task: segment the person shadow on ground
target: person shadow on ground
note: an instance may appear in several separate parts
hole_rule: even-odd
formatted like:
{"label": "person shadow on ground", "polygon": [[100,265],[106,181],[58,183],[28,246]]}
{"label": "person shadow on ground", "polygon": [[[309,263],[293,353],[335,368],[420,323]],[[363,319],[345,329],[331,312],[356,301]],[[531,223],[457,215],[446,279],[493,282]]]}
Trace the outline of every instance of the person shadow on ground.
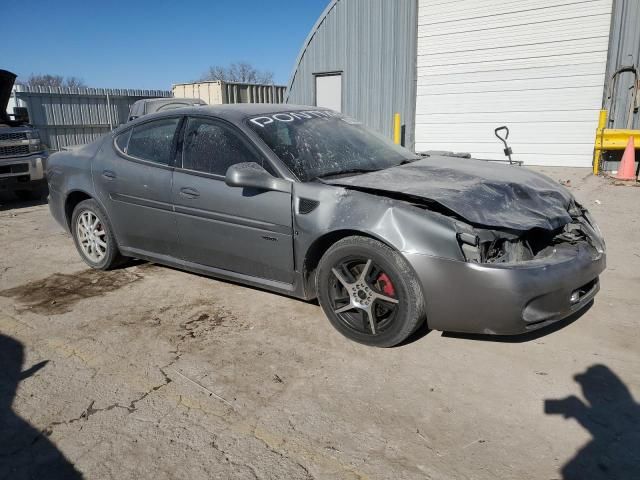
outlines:
{"label": "person shadow on ground", "polygon": [[82,475],[74,467],[45,435],[33,427],[13,411],[12,406],[19,382],[28,378],[38,371],[46,366],[47,362],[40,362],[22,373],[22,366],[24,359],[24,349],[21,343],[10,337],[0,334],[0,480],[22,480],[30,479],[69,480],[81,479]]}
{"label": "person shadow on ground", "polygon": [[573,377],[581,387],[586,403],[574,396],[558,400],[545,400],[545,414],[561,414],[566,418],[574,419],[592,435],[592,440],[586,445],[561,469],[564,480],[623,480],[640,479],[640,404],[636,403],[626,385],[605,365],[593,365],[584,372]]}

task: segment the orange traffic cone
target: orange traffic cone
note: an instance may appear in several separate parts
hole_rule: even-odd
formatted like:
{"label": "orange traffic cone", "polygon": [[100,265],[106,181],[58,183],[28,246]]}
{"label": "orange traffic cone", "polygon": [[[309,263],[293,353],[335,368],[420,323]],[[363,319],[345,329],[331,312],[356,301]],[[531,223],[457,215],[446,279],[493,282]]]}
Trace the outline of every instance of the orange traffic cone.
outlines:
{"label": "orange traffic cone", "polygon": [[616,178],[620,180],[635,180],[635,155],[634,138],[631,136],[625,149],[622,158],[618,171]]}

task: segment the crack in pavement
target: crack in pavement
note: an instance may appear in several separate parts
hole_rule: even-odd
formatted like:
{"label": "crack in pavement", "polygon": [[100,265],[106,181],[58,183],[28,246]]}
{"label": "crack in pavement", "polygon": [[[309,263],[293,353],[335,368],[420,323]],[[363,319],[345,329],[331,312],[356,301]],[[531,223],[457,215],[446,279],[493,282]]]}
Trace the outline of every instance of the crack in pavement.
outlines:
{"label": "crack in pavement", "polygon": [[[255,435],[252,436],[257,440],[270,452],[276,455],[280,458],[289,462],[295,466],[301,469],[308,480],[314,480],[315,478],[306,467],[296,460],[276,450]],[[250,470],[255,479],[258,480],[261,478],[255,468],[251,465],[247,463],[239,463],[230,458],[230,453],[219,446],[217,439],[214,435],[214,437],[210,444],[212,448],[221,453],[228,462],[235,466],[245,467]]]}
{"label": "crack in pavement", "polygon": [[225,460],[235,467],[245,468],[249,470],[255,480],[261,480],[257,472],[253,466],[248,464],[239,463],[231,459],[229,453],[225,450],[220,447],[217,442],[217,438],[214,436],[210,444],[212,448],[219,452],[223,456]]}
{"label": "crack in pavement", "polygon": [[260,441],[268,450],[281,457],[281,458],[289,460],[295,464],[303,470],[307,477],[312,480],[314,479],[313,475],[310,473],[306,466],[294,459],[275,449],[262,439],[258,437],[257,430],[258,427],[256,426],[253,431],[253,437]]}
{"label": "crack in pavement", "polygon": [[54,428],[61,425],[70,425],[83,420],[87,420],[92,416],[99,413],[109,411],[116,409],[124,409],[130,414],[137,410],[137,404],[153,393],[165,387],[173,381],[166,373],[165,369],[172,365],[177,359],[177,358],[165,366],[158,369],[163,375],[164,382],[153,387],[149,390],[145,392],[139,397],[133,400],[127,405],[123,405],[117,402],[102,408],[94,408],[95,400],[92,400],[86,409],[77,417],[62,421],[55,421],[51,423],[44,429],[40,433],[32,442],[31,445],[35,444],[43,434],[48,437],[53,433]]}

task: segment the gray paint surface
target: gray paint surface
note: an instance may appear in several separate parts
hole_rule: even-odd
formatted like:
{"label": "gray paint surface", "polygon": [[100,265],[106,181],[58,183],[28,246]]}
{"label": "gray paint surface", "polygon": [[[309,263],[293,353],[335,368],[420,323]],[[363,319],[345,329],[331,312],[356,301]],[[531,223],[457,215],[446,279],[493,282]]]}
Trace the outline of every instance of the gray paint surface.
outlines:
{"label": "gray paint surface", "polygon": [[409,196],[437,202],[473,224],[526,231],[535,228],[554,230],[571,222],[570,212],[574,199],[566,188],[549,178],[526,169],[477,160],[435,155],[412,163],[375,172],[328,181],[332,184],[349,187],[402,193]]}
{"label": "gray paint surface", "polygon": [[[429,325],[438,329],[481,333],[518,334],[557,321],[586,306],[598,290],[597,276],[606,267],[602,239],[588,224],[586,210],[565,217],[548,228],[566,227],[567,240],[553,234],[554,247],[541,256],[522,261],[515,259],[496,264],[469,261],[459,243],[460,235],[471,235],[477,247],[481,236],[490,234],[493,244],[515,238],[507,224],[503,231],[489,231],[464,220],[470,212],[454,215],[421,201],[400,186],[379,188],[374,185],[365,192],[350,185],[332,185],[322,182],[299,182],[282,173],[280,182],[290,182],[291,189],[271,189],[230,186],[223,176],[184,169],[179,155],[167,166],[135,158],[116,149],[113,138],[128,129],[159,119],[181,116],[205,116],[225,122],[254,146],[256,153],[280,173],[287,168],[246,124],[251,116],[306,109],[301,107],[253,104],[176,109],[172,111],[148,115],[90,145],[51,156],[48,167],[51,212],[58,222],[68,228],[73,195],[78,192],[95,199],[107,213],[120,249],[125,255],[146,259],[200,273],[238,281],[306,299],[316,297],[315,272],[321,255],[338,239],[356,235],[377,239],[403,256],[416,273],[427,301]],[[522,169],[509,186],[515,191],[537,179],[539,188],[520,195],[517,202],[529,195],[547,196],[546,204],[541,198],[535,212],[518,212],[524,220],[555,213],[573,197],[557,184],[555,191],[539,177]],[[454,172],[449,174],[447,198],[469,205],[469,211],[492,208],[481,191],[461,188]],[[482,181],[493,175],[501,181],[504,167],[487,163],[474,174]],[[592,282],[588,293],[577,302],[569,303],[570,294],[588,283]],[[300,201],[312,201],[317,207],[302,213]],[[456,284],[455,297],[449,298],[441,289]],[[391,175],[399,169],[412,172],[413,164],[388,169]],[[442,297],[437,305],[428,301],[433,292]],[[354,183],[368,175],[352,176]],[[442,184],[436,193],[441,195],[445,188]],[[473,322],[460,320],[472,316]]]}
{"label": "gray paint surface", "polygon": [[[608,100],[609,90],[612,86],[610,80],[611,75],[618,69],[624,66],[635,65],[637,69],[640,68],[640,2],[636,0],[615,0],[613,10],[609,48],[609,53],[607,61],[607,77],[604,94],[604,107],[609,106],[609,115],[608,128],[627,128],[627,121],[631,99],[630,89],[634,81],[634,75],[630,72],[621,73],[618,77],[612,98]],[[640,129],[640,113],[635,112],[631,128]]]}
{"label": "gray paint surface", "polygon": [[393,132],[393,116],[396,112],[401,114],[406,134],[404,145],[412,149],[414,144],[416,54],[417,2],[413,0],[332,0],[305,42],[297,60],[287,90],[287,103],[306,105],[315,105],[315,85],[314,74],[338,71],[343,71],[342,104],[344,114],[351,116],[390,138]]}
{"label": "gray paint surface", "polygon": [[89,143],[127,121],[130,108],[137,100],[153,97],[170,97],[172,92],[155,90],[111,89],[87,88],[80,89],[33,87],[17,85],[13,92],[17,106],[27,107],[32,125],[40,131],[43,142],[53,150],[59,150],[64,147]]}

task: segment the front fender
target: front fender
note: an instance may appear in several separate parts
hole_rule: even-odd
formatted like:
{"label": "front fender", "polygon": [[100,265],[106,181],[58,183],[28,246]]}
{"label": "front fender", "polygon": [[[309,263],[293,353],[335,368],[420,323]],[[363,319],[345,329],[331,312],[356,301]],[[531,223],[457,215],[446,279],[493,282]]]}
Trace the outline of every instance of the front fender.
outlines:
{"label": "front fender", "polygon": [[[294,186],[293,204],[297,246],[299,251],[306,252],[308,246],[322,236],[341,230],[357,231],[380,240],[401,252],[423,254],[457,260],[464,260],[456,239],[457,230],[453,219],[442,214],[395,199],[348,189],[318,184],[299,183]],[[299,213],[299,203],[302,198],[317,202],[317,207],[308,213]]]}
{"label": "front fender", "polygon": [[[295,183],[293,192],[294,238],[294,252],[297,270],[303,272],[314,269],[319,255],[335,241],[345,236],[360,234],[375,238],[401,252],[407,254],[415,254],[464,261],[456,237],[457,230],[453,219],[442,214],[398,200],[386,197],[343,188],[313,183]],[[300,212],[300,202],[302,198],[316,206],[310,212],[308,207]]]}

